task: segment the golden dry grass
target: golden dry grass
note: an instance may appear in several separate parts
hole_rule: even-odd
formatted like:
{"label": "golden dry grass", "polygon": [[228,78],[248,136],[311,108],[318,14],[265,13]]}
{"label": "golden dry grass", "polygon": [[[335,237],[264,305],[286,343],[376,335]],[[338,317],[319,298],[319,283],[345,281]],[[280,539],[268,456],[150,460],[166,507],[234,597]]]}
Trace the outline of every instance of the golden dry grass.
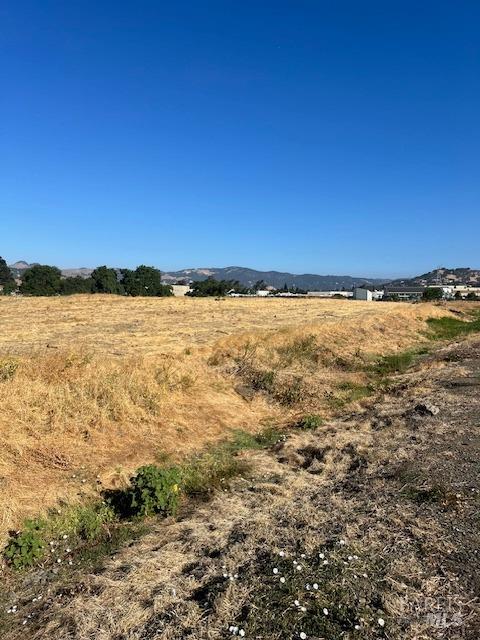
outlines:
{"label": "golden dry grass", "polygon": [[[431,305],[377,304],[336,300],[152,299],[132,299],[110,296],[76,296],[68,298],[0,298],[0,481],[2,488],[2,515],[0,523],[0,540],[25,517],[40,513],[64,500],[73,502],[98,489],[97,475],[105,486],[121,485],[135,468],[166,453],[178,458],[226,435],[230,429],[258,430],[267,420],[286,421],[296,412],[312,407],[328,413],[328,395],[340,379],[351,379],[351,373],[341,371],[337,361],[404,349],[418,342],[427,317],[445,315],[445,310]],[[301,375],[305,397],[286,409],[261,392],[248,402],[235,391],[247,343],[251,366],[256,370],[277,366],[280,386]],[[283,350],[312,335],[315,342],[315,358],[287,358]]]}
{"label": "golden dry grass", "polygon": [[[468,438],[473,452],[479,449],[472,418],[478,410],[478,400],[470,400],[466,386],[452,393],[451,381],[478,372],[480,344],[475,344],[452,347],[402,377],[377,405],[366,411],[326,422],[315,432],[293,431],[268,451],[241,452],[240,457],[252,467],[249,475],[233,479],[228,490],[216,492],[210,502],[187,506],[179,517],[154,521],[151,532],[112,555],[93,570],[75,569],[47,585],[27,579],[7,603],[18,602],[19,612],[8,617],[5,639],[60,640],[119,640],[217,640],[235,635],[227,632],[231,624],[246,629],[245,637],[272,640],[301,637],[300,630],[306,630],[309,638],[420,640],[478,638],[478,602],[471,588],[475,565],[464,560],[477,554],[477,499],[470,483],[478,484],[474,456],[464,465],[463,443]],[[446,492],[428,505],[404,491],[403,465],[407,464],[430,483],[442,482]],[[439,417],[421,416],[414,410],[418,402],[434,402],[440,409]],[[295,602],[296,598],[306,607],[302,612]]]}

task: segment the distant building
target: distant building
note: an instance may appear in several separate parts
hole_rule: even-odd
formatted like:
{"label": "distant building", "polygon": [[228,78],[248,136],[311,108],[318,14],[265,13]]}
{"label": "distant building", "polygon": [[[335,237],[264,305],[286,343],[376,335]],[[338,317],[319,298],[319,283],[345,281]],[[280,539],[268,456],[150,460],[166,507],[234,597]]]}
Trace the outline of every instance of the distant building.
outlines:
{"label": "distant building", "polygon": [[173,295],[176,297],[181,297],[186,295],[191,289],[189,285],[183,285],[176,284],[172,285],[169,285],[172,287]]}
{"label": "distant building", "polygon": [[[480,287],[478,287],[467,285],[448,285],[446,286],[439,286],[443,291],[443,297],[447,299],[454,299],[460,297],[464,299],[470,294],[474,294],[478,297],[480,297]],[[437,285],[431,285],[431,288],[439,287]]]}
{"label": "distant building", "polygon": [[329,298],[333,298],[335,296],[341,296],[347,298],[353,297],[353,291],[342,291],[334,290],[332,291],[310,291],[307,293],[307,297]]}
{"label": "distant building", "polygon": [[394,299],[410,301],[420,300],[422,297],[426,287],[420,286],[402,286],[386,285],[384,292],[384,299]]}
{"label": "distant building", "polygon": [[372,286],[365,286],[363,287],[355,287],[353,294],[354,300],[361,300],[366,301],[381,300],[384,296],[384,290],[377,289]]}
{"label": "distant building", "polygon": [[256,292],[256,296],[261,297],[266,297],[270,295],[271,291],[266,289],[264,290],[257,290]]}

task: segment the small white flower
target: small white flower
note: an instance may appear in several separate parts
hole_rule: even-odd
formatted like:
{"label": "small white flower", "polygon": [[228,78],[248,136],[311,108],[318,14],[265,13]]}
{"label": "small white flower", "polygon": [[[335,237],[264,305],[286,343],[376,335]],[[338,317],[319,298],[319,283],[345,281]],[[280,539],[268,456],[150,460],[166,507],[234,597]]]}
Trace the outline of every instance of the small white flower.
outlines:
{"label": "small white flower", "polygon": [[278,568],[274,567],[276,568],[273,568],[273,574],[278,574],[279,572]]}
{"label": "small white flower", "polygon": [[314,583],[313,585],[313,589],[318,590],[319,587],[317,583]]}
{"label": "small white flower", "polygon": [[223,578],[228,578],[229,577],[227,573],[223,573]]}
{"label": "small white flower", "polygon": [[65,534],[62,536],[64,540],[68,538],[68,536],[69,535]]}
{"label": "small white flower", "polygon": [[302,640],[306,640],[307,636],[308,635],[304,632],[300,632],[299,636],[301,639]]}
{"label": "small white flower", "polygon": [[294,604],[296,607],[300,606],[300,604],[298,600],[296,600],[295,599]]}
{"label": "small white flower", "polygon": [[305,558],[306,556],[306,554],[302,553],[301,556],[301,558]]}
{"label": "small white flower", "polygon": [[360,630],[361,628],[362,627],[358,624],[357,623],[354,627],[355,630]]}
{"label": "small white flower", "polygon": [[361,575],[365,578],[367,578],[368,577],[366,573],[364,573]]}
{"label": "small white flower", "polygon": [[298,564],[296,565],[296,569],[300,571],[301,569],[302,571],[302,565]]}
{"label": "small white flower", "polygon": [[68,547],[66,550],[66,553],[70,553],[71,551],[70,547],[69,549]]}
{"label": "small white flower", "polygon": [[245,632],[244,629],[240,629],[238,633],[239,633],[239,636],[243,637],[245,636]]}
{"label": "small white flower", "polygon": [[58,558],[57,561],[57,563],[61,563],[62,562],[61,558]]}
{"label": "small white flower", "polygon": [[298,564],[296,560],[293,560],[293,565],[297,565]]}
{"label": "small white flower", "polygon": [[384,627],[385,623],[385,620],[383,618],[379,618],[378,621],[379,626]]}
{"label": "small white flower", "polygon": [[324,553],[320,553],[319,555],[320,559],[324,559],[325,558],[325,554]]}
{"label": "small white flower", "polygon": [[353,560],[353,556],[349,555],[348,557],[348,561],[352,561]]}
{"label": "small white flower", "polygon": [[328,560],[324,560],[323,563],[323,565],[328,565],[328,563],[329,565]]}
{"label": "small white flower", "polygon": [[303,606],[301,607],[300,608],[300,609],[302,612],[306,612],[306,608],[307,607]]}
{"label": "small white flower", "polygon": [[340,539],[339,544],[342,545],[342,546],[346,544],[346,541],[344,539]]}
{"label": "small white flower", "polygon": [[323,608],[323,612],[325,616],[326,615],[327,617],[328,613],[329,613],[327,608]]}
{"label": "small white flower", "polygon": [[285,552],[284,551],[280,551],[279,554],[280,557],[284,557],[285,556]]}
{"label": "small white flower", "polygon": [[238,578],[238,574],[234,574],[233,578],[234,577],[236,580]]}
{"label": "small white flower", "polygon": [[307,590],[310,590],[311,588],[310,584],[306,584],[305,586]]}
{"label": "small white flower", "polygon": [[286,582],[286,581],[285,577],[281,576],[283,577],[280,577],[280,581],[282,584]]}

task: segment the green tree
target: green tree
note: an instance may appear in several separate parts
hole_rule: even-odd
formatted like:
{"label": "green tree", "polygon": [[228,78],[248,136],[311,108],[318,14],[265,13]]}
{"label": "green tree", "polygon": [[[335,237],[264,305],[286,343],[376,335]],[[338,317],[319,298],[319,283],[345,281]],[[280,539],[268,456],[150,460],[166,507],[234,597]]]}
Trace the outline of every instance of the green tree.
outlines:
{"label": "green tree", "polygon": [[38,296],[50,296],[59,294],[61,290],[61,272],[57,267],[45,265],[34,265],[25,271],[22,278],[22,283],[20,287],[20,292],[27,295]]}
{"label": "green tree", "polygon": [[12,274],[5,260],[0,256],[0,293],[6,294],[10,293],[16,289],[16,284]]}
{"label": "green tree", "polygon": [[210,277],[205,280],[192,283],[192,290],[186,294],[187,296],[198,297],[205,297],[209,296],[222,297],[232,290],[238,293],[246,293],[248,290],[237,281],[229,280],[216,280]]}
{"label": "green tree", "polygon": [[439,287],[429,287],[424,290],[424,291],[422,296],[424,301],[434,301],[443,299],[443,290]]}
{"label": "green tree", "polygon": [[117,294],[122,293],[122,288],[119,283],[117,278],[117,274],[115,270],[106,266],[99,266],[92,272],[91,276],[93,284],[92,289],[93,293],[104,293]]}
{"label": "green tree", "polygon": [[162,284],[161,279],[161,272],[156,268],[143,265],[139,265],[134,271],[126,269],[122,270],[123,278],[122,283],[126,294],[132,296],[168,296],[172,295],[172,287]]}
{"label": "green tree", "polygon": [[264,280],[260,280],[256,282],[255,283],[252,288],[252,291],[256,293],[256,292],[260,290],[264,290],[266,287],[267,286]]}
{"label": "green tree", "polygon": [[478,298],[477,294],[474,292],[469,292],[466,297],[467,300],[477,300]]}
{"label": "green tree", "polygon": [[93,283],[93,278],[83,278],[79,276],[74,277],[68,277],[61,280],[61,295],[69,295],[81,293],[92,293]]}

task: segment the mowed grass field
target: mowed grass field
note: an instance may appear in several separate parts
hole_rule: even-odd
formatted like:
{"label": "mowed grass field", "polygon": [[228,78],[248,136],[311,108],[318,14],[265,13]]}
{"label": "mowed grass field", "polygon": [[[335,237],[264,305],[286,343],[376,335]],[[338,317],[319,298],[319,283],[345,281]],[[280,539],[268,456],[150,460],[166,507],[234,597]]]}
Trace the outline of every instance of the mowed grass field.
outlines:
{"label": "mowed grass field", "polygon": [[447,315],[447,309],[427,304],[371,303],[337,300],[299,299],[146,299],[109,296],[74,296],[59,298],[0,298],[0,485],[2,489],[0,540],[4,540],[9,529],[19,527],[23,519],[72,502],[81,501],[107,487],[121,486],[141,464],[163,460],[167,454],[176,460],[228,435],[233,430],[259,431],[270,423],[287,423],[308,412],[331,416],[348,399],[365,397],[363,369],[376,357],[404,350],[423,342],[427,318]]}

